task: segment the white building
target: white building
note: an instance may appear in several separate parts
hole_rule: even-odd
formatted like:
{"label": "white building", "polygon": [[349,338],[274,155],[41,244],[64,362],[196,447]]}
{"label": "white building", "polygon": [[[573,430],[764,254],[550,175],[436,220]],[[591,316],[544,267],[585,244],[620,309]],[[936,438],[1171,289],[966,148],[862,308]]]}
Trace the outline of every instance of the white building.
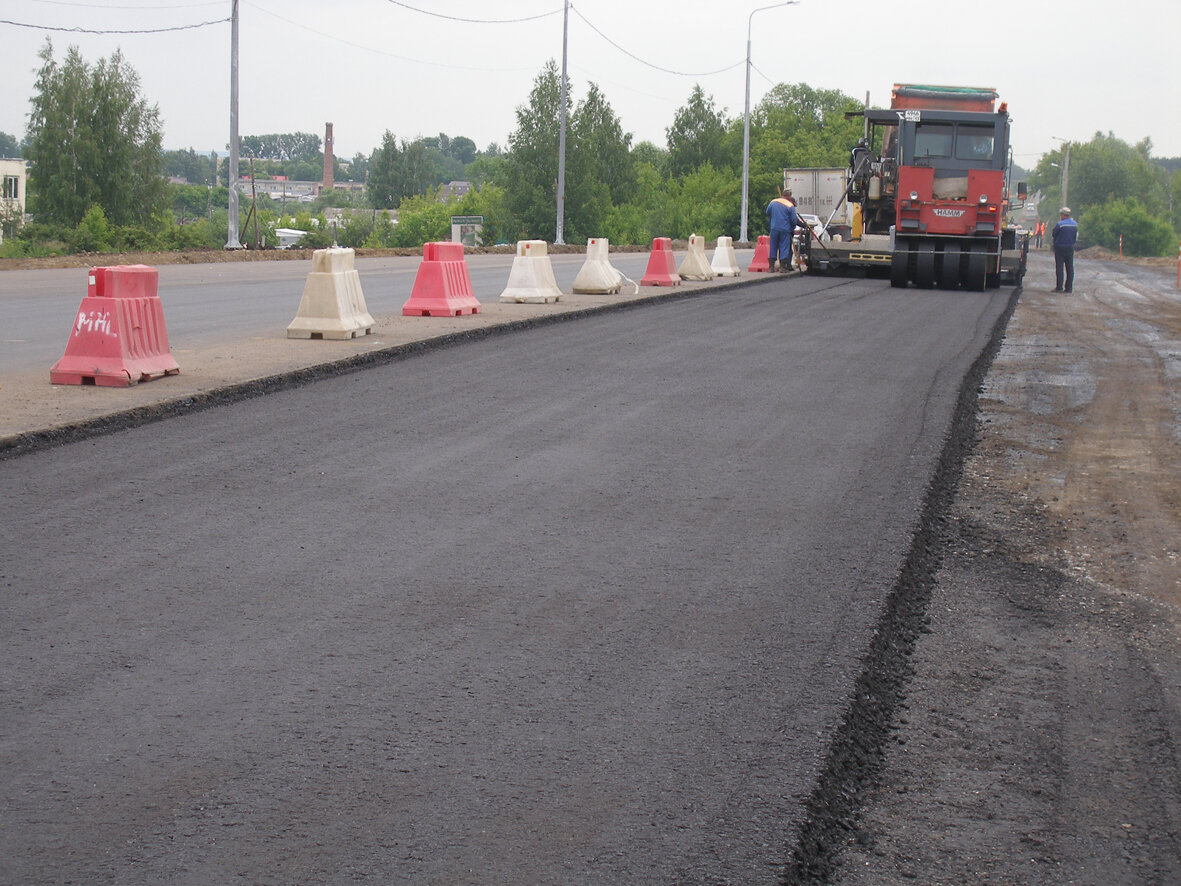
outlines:
{"label": "white building", "polygon": [[10,228],[13,221],[17,227],[22,223],[25,215],[26,197],[27,167],[26,161],[22,159],[0,158],[0,242],[3,242],[4,228]]}

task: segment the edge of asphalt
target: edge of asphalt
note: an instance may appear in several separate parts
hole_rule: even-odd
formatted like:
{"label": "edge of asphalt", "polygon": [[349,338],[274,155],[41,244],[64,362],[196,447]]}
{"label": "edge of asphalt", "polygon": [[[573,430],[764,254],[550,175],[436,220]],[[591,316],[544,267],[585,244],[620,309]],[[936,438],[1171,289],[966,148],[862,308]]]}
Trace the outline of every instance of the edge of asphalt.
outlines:
{"label": "edge of asphalt", "polygon": [[985,345],[961,382],[955,407],[933,475],[928,484],[912,542],[877,622],[848,703],[849,707],[836,731],[817,782],[805,806],[805,814],[788,853],[780,882],[784,886],[828,882],[839,867],[842,847],[856,828],[857,817],[884,762],[885,748],[911,672],[909,661],[919,635],[930,630],[928,611],[945,545],[945,528],[966,459],[976,442],[979,394],[986,375],[1002,345],[1005,331],[1021,296],[1021,286],[1012,289],[1007,306],[995,322]]}

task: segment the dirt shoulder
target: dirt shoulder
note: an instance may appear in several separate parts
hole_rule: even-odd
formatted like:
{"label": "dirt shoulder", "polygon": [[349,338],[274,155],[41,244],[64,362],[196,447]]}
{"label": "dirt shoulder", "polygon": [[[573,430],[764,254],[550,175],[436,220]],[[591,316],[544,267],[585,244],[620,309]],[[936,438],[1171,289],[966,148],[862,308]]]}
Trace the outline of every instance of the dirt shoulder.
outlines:
{"label": "dirt shoulder", "polygon": [[837,880],[843,884],[922,883],[1160,883],[1181,881],[1181,483],[1181,294],[1174,289],[1171,267],[1080,259],[1073,297],[1052,294],[1052,263],[1039,254],[979,399],[980,440],[968,459],[946,527],[943,559],[928,610],[928,621],[914,648],[906,694],[870,800],[848,841]]}

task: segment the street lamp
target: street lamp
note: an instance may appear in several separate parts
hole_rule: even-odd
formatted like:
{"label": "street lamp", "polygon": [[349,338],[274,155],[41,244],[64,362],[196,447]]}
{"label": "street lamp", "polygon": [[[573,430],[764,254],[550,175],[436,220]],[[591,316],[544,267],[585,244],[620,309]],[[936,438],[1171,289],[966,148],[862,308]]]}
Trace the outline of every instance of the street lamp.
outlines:
{"label": "street lamp", "polygon": [[748,17],[748,33],[746,63],[746,79],[744,117],[743,161],[742,180],[742,202],[741,207],[740,242],[747,243],[748,225],[749,154],[750,79],[751,65],[751,29],[754,14],[760,11],[791,5],[797,5],[798,0],[788,0],[788,1],[754,9]]}
{"label": "street lamp", "polygon": [[[1064,143],[1064,153],[1063,164],[1061,167],[1061,205],[1065,207],[1069,206],[1068,197],[1070,155],[1071,141],[1054,136],[1050,137]],[[1050,164],[1056,166],[1058,164]]]}

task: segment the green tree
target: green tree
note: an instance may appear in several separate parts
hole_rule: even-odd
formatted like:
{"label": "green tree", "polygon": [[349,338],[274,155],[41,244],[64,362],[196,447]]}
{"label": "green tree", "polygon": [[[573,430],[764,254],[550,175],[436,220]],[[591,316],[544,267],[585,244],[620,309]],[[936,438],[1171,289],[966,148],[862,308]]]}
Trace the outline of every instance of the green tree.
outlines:
{"label": "green tree", "polygon": [[[804,83],[776,84],[751,111],[749,194],[749,222],[751,235],[767,232],[767,221],[763,209],[782,185],[784,168],[842,167],[847,164],[850,149],[862,134],[862,123],[857,119],[845,120],[845,111],[861,109],[862,104],[855,99],[836,90],[816,90]],[[731,132],[729,154],[741,157],[741,121],[737,121]]]}
{"label": "green tree", "polygon": [[[509,137],[509,150],[502,172],[502,184],[508,196],[508,208],[515,231],[509,235],[515,239],[553,239],[556,231],[556,191],[558,172],[559,138],[561,89],[556,63],[551,58],[535,80],[528,104],[516,108],[517,127]],[[566,113],[571,114],[570,100],[568,92]],[[567,200],[569,196],[569,181],[567,177]]]}
{"label": "green tree", "polygon": [[394,246],[406,248],[416,248],[427,242],[450,240],[450,217],[453,213],[450,206],[437,198],[437,194],[433,194],[409,196],[402,203],[398,210],[398,222],[395,227]]}
{"label": "green tree", "polygon": [[76,245],[81,251],[95,253],[108,251],[112,233],[106,217],[102,208],[96,205],[91,207],[84,215],[76,230]]}
{"label": "green tree", "polygon": [[716,170],[709,163],[686,175],[672,205],[670,235],[684,239],[695,233],[707,239],[712,239],[737,229],[739,223],[740,203],[740,181],[727,172]]}
{"label": "green tree", "polygon": [[295,160],[310,160],[314,161],[318,158],[322,163],[321,141],[320,137],[310,133],[297,132],[293,133],[279,133],[254,136],[239,136],[239,151],[241,156],[284,161]]}
{"label": "green tree", "polygon": [[1167,192],[1169,200],[1169,215],[1171,223],[1176,231],[1181,232],[1181,170],[1172,172],[1169,176],[1167,184]]}
{"label": "green tree", "polygon": [[399,141],[388,129],[383,136],[382,144],[371,154],[368,164],[368,176],[366,180],[366,193],[369,204],[375,208],[397,208],[405,198],[422,194],[436,185],[435,168],[431,156],[431,152],[424,140],[420,139],[413,142]]}
{"label": "green tree", "polygon": [[481,216],[485,219],[480,236],[482,244],[489,245],[506,241],[507,237],[501,222],[509,215],[506,209],[506,195],[503,189],[491,184],[485,184],[479,187],[474,187],[455,203],[450,204],[450,215]]}
{"label": "green tree", "polygon": [[680,185],[674,180],[669,179],[649,161],[643,160],[635,164],[636,183],[631,199],[626,203],[614,206],[609,210],[604,235],[613,243],[620,245],[627,244],[646,245],[656,236],[673,236],[673,221],[681,190]]}
{"label": "green tree", "polygon": [[[528,104],[517,107],[517,128],[509,137],[510,149],[495,179],[507,194],[508,214],[504,222],[504,236],[535,239],[551,239],[555,236],[561,102],[560,79],[555,61],[550,59],[535,80]],[[564,202],[564,240],[575,242],[587,237],[600,236],[611,206],[611,189],[598,175],[604,169],[591,154],[595,145],[607,145],[612,139],[613,113],[596,89],[584,107],[588,110],[588,121],[584,126],[572,110],[570,90],[566,97],[567,131]],[[579,136],[587,136],[591,146],[584,148]],[[626,174],[625,167],[611,172]]]}
{"label": "green tree", "polygon": [[607,186],[612,203],[621,203],[626,201],[635,185],[634,163],[630,151],[631,135],[623,132],[620,121],[595,83],[589,83],[586,97],[577,105],[571,127],[574,149],[588,167],[586,173]]}
{"label": "green tree", "polygon": [[1112,251],[1118,250],[1122,239],[1122,249],[1125,254],[1135,256],[1166,256],[1172,254],[1176,243],[1176,234],[1169,223],[1160,216],[1151,214],[1134,197],[1091,206],[1082,215],[1079,221],[1080,241],[1086,244],[1098,244]]}
{"label": "green tree", "polygon": [[[1104,204],[1114,200],[1135,199],[1149,215],[1168,218],[1170,191],[1160,166],[1151,160],[1151,143],[1147,139],[1133,146],[1109,134],[1097,132],[1090,142],[1071,143],[1070,148],[1068,199],[1077,217],[1090,207]],[[1030,188],[1042,191],[1043,198],[1039,205],[1039,213],[1045,221],[1054,219],[1062,203],[1061,186],[1066,150],[1065,146],[1043,155],[1029,179]]]}
{"label": "green tree", "polygon": [[0,132],[0,157],[7,158],[17,158],[21,157],[21,147],[18,139],[10,134],[4,132]]}
{"label": "green tree", "polygon": [[164,151],[162,155],[162,170],[164,175],[183,178],[190,184],[209,184],[213,176],[213,163],[210,158],[202,154],[197,154],[191,147],[185,150]]}
{"label": "green tree", "polygon": [[386,129],[380,146],[373,151],[368,161],[368,175],[366,181],[366,197],[371,206],[375,208],[396,208],[400,195],[399,177],[400,173],[400,157],[396,137]]}
{"label": "green tree", "polygon": [[675,177],[680,178],[709,163],[716,168],[724,168],[727,164],[724,147],[727,122],[724,111],[716,108],[712,96],[706,97],[700,85],[695,85],[686,105],[676,111],[672,125],[666,131],[669,156],[669,171]]}
{"label": "green tree", "polygon": [[649,141],[643,141],[633,147],[631,152],[634,165],[647,163],[662,177],[668,174],[669,164],[669,152]]}
{"label": "green tree", "polygon": [[363,182],[366,180],[368,171],[368,157],[360,153],[356,153],[352,159],[346,174],[346,180],[358,182]]}
{"label": "green tree", "polygon": [[87,64],[76,47],[70,46],[61,65],[55,61],[49,39],[39,54],[42,61],[30,105],[27,158],[30,162],[30,210],[42,220],[75,226],[92,206],[100,206],[111,225],[148,224],[166,200],[166,183],[161,174],[161,127],[158,109],[140,96],[138,74],[125,63],[120,51],[92,66]]}

